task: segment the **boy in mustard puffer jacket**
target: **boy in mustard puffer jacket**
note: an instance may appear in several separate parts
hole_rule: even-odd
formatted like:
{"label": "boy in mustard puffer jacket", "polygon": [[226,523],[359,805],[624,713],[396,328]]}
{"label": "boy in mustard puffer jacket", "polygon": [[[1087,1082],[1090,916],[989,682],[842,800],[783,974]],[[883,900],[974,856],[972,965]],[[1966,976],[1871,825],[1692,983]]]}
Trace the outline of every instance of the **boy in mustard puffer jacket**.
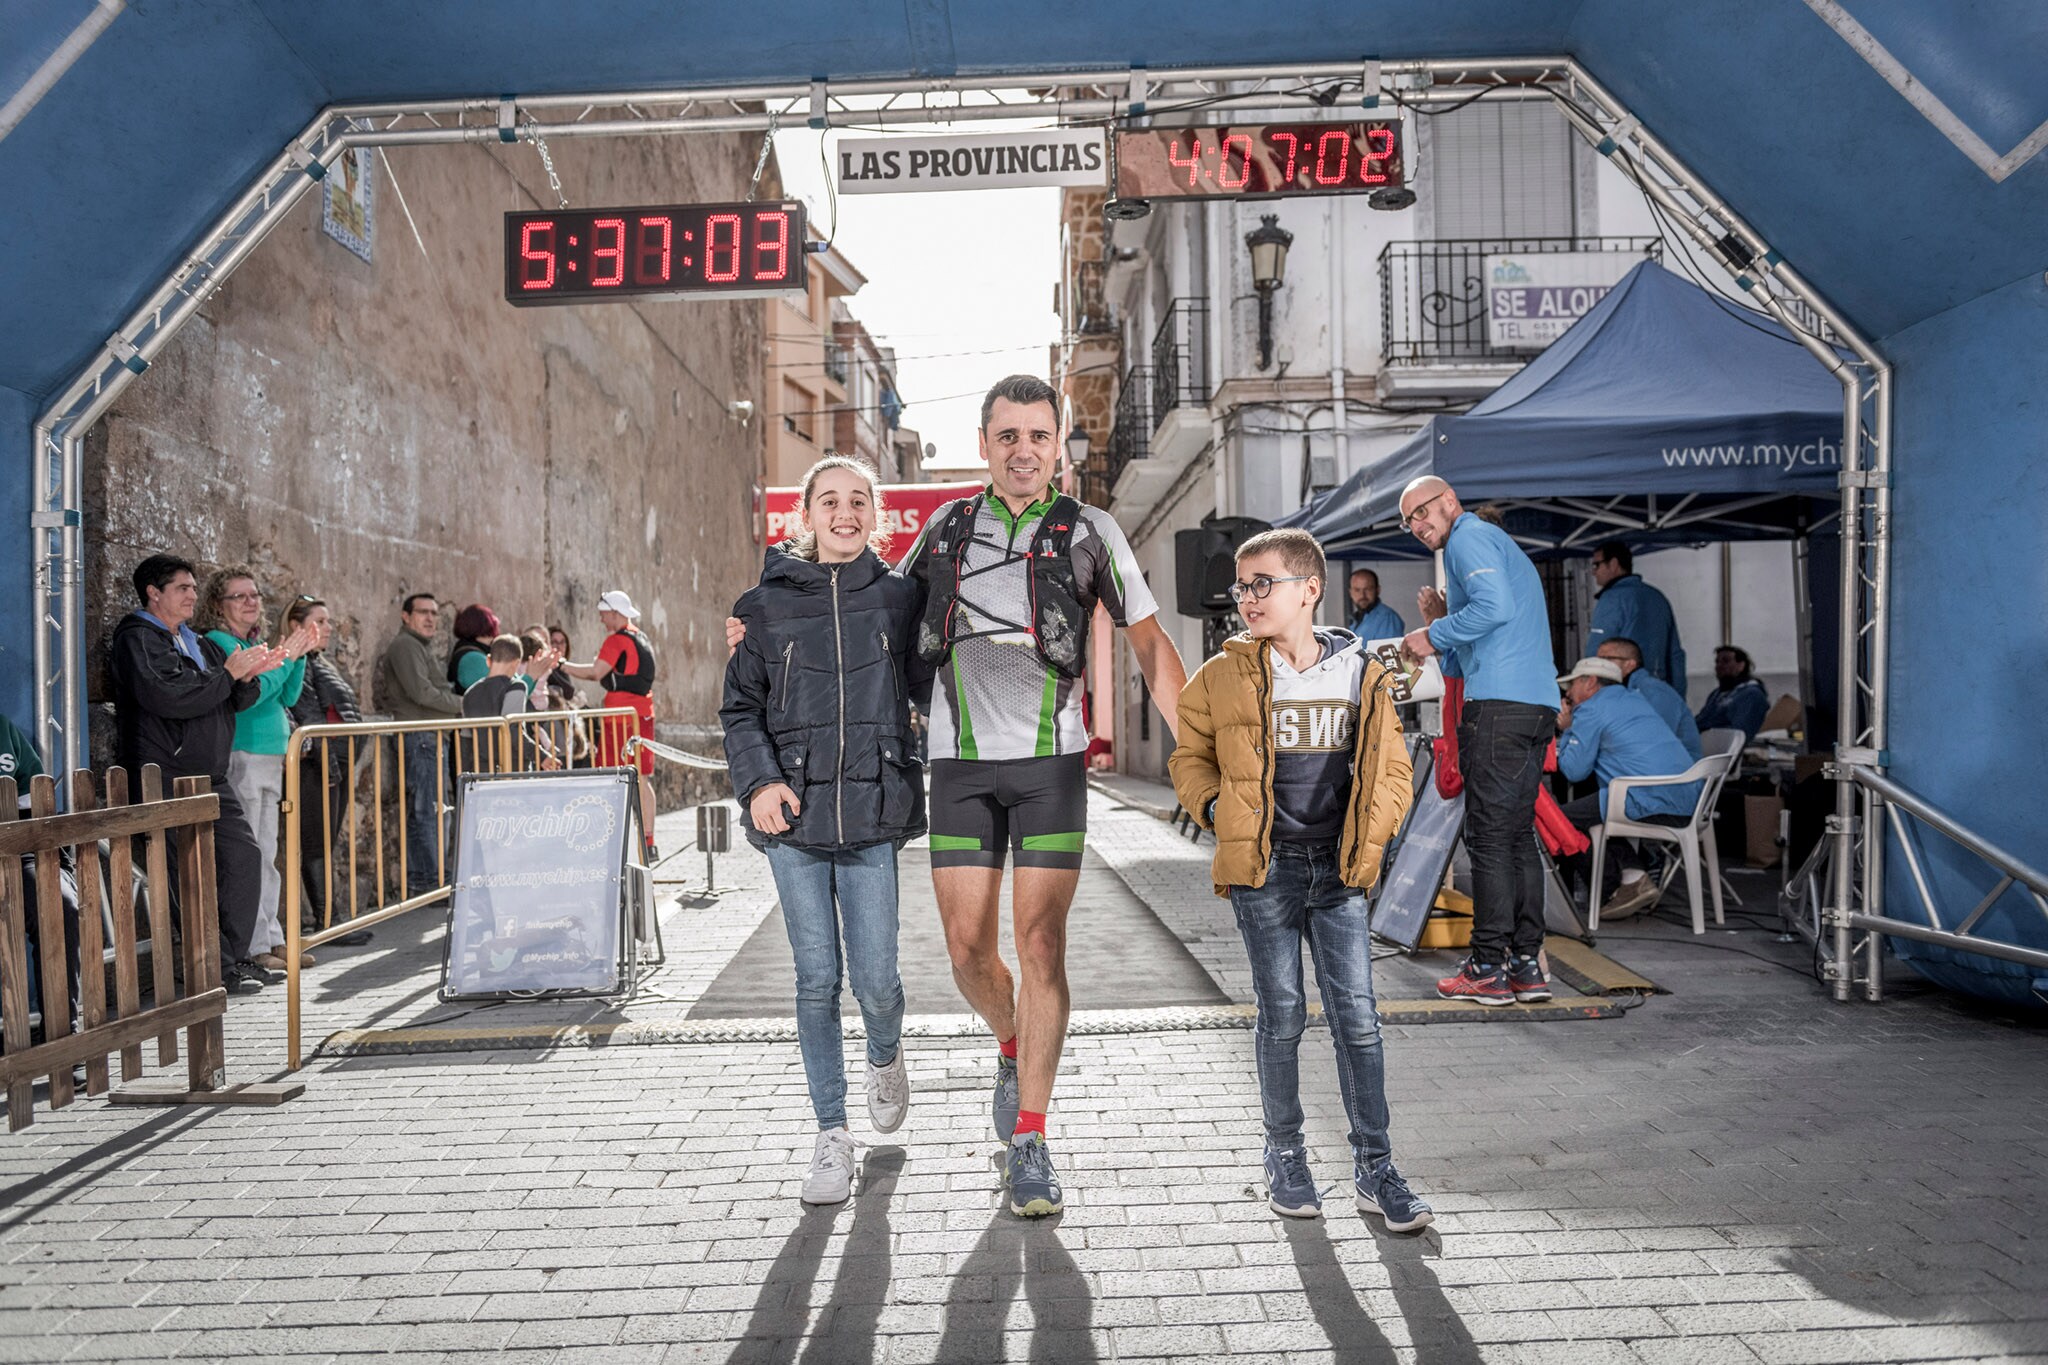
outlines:
{"label": "boy in mustard puffer jacket", "polygon": [[1270,1208],[1287,1217],[1317,1217],[1322,1205],[1304,1147],[1297,1055],[1307,1016],[1300,950],[1308,944],[1334,1046],[1354,1159],[1354,1182],[1359,1208],[1383,1215],[1391,1231],[1411,1231],[1432,1222],[1432,1208],[1410,1190],[1391,1160],[1383,1057],[1371,980],[1366,890],[1378,879],[1382,854],[1412,801],[1412,773],[1385,670],[1348,630],[1314,627],[1313,616],[1328,578],[1324,552],[1307,531],[1281,528],[1254,536],[1239,549],[1232,593],[1247,628],[1198,670],[1181,693],[1179,743],[1169,762],[1179,801],[1218,841],[1212,869],[1218,895],[1228,895],[1252,965],[1257,1009],[1256,1043]]}

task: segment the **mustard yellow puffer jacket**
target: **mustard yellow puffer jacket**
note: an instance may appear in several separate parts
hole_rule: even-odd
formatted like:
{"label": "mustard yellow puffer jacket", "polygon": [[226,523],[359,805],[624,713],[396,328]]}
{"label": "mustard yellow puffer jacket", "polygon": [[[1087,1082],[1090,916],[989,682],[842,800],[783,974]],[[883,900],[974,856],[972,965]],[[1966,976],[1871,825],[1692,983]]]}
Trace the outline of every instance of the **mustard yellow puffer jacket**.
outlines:
{"label": "mustard yellow puffer jacket", "polygon": [[[1265,883],[1272,852],[1274,757],[1271,740],[1272,646],[1245,633],[1233,637],[1189,679],[1179,699],[1179,742],[1168,763],[1178,800],[1205,827],[1212,827],[1204,814],[1212,798],[1216,803],[1212,830],[1218,843],[1211,870],[1217,895],[1227,895],[1229,886],[1259,887]],[[1354,758],[1354,782],[1338,851],[1344,883],[1365,890],[1377,881],[1384,848],[1398,830],[1413,800],[1412,771],[1385,668],[1369,656],[1365,662]]]}

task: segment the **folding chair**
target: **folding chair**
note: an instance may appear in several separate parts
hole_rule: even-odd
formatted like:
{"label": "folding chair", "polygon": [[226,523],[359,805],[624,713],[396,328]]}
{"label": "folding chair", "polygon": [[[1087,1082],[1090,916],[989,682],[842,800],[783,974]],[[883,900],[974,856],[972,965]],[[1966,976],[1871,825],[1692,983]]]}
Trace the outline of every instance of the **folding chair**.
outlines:
{"label": "folding chair", "polygon": [[[1717,850],[1713,827],[1714,802],[1735,758],[1733,753],[1711,753],[1678,775],[1616,778],[1608,785],[1606,820],[1589,831],[1592,843],[1591,903],[1588,919],[1588,931],[1597,931],[1607,841],[1611,836],[1675,843],[1683,857],[1692,909],[1694,934],[1705,934],[1701,860],[1704,851],[1717,925],[1725,922]],[[1679,827],[1628,819],[1626,815],[1626,798],[1631,791],[1651,787],[1681,785],[1699,782],[1702,789],[1689,822]]]}

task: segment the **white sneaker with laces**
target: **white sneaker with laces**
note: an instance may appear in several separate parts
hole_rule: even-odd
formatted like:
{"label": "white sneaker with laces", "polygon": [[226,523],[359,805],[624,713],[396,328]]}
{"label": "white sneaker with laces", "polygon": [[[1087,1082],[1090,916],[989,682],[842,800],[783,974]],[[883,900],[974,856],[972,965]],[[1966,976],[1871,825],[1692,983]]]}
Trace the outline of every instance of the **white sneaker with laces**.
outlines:
{"label": "white sneaker with laces", "polygon": [[817,1135],[812,1162],[803,1182],[800,1199],[806,1204],[821,1205],[844,1202],[850,1196],[854,1175],[854,1153],[859,1144],[844,1127],[820,1130]]}
{"label": "white sneaker with laces", "polygon": [[873,1126],[877,1133],[891,1133],[901,1126],[909,1107],[911,1091],[904,1050],[899,1046],[895,1057],[883,1067],[868,1063],[866,1074],[866,1095]]}

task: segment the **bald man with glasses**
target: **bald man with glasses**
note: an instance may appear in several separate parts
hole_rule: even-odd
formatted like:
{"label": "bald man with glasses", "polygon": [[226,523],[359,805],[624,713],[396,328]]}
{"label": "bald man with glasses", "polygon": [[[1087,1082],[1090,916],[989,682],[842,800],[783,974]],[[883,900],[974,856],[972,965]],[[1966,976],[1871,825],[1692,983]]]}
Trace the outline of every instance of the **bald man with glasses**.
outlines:
{"label": "bald man with glasses", "polygon": [[1444,674],[1465,679],[1465,703],[1457,731],[1459,761],[1465,784],[1465,840],[1473,867],[1474,921],[1470,954],[1456,975],[1438,982],[1439,995],[1491,1006],[1548,1000],[1551,992],[1538,959],[1545,931],[1543,870],[1533,825],[1545,750],[1556,732],[1558,697],[1545,599],[1535,566],[1505,530],[1464,510],[1454,490],[1441,478],[1426,476],[1409,483],[1401,498],[1402,524],[1430,550],[1442,552],[1447,592],[1425,587],[1417,598],[1425,626],[1405,636],[1402,650],[1418,659],[1441,653]]}

